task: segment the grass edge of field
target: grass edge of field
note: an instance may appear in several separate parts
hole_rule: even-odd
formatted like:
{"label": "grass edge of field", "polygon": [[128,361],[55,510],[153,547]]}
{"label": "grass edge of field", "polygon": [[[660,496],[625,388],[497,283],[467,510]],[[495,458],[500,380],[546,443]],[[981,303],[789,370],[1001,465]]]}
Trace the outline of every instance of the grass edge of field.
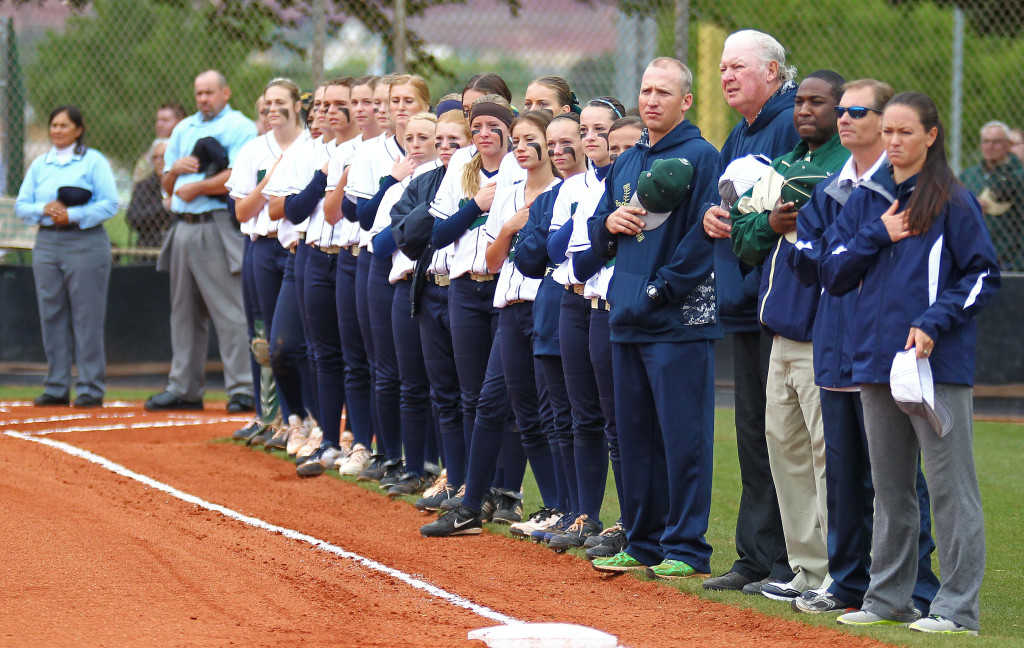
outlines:
{"label": "grass edge of field", "polygon": [[[719,592],[704,590],[699,579],[663,581],[657,583],[701,598],[812,626],[828,627],[853,636],[865,636],[891,645],[930,646],[941,640],[943,646],[970,646],[980,648],[1007,648],[1020,645],[1024,624],[1024,584],[1020,575],[1024,572],[1024,561],[1016,550],[1022,549],[1016,529],[1024,528],[1024,520],[1018,503],[1024,500],[1024,479],[1012,458],[1024,456],[1024,424],[975,421],[975,450],[986,520],[987,557],[985,581],[981,592],[982,632],[979,637],[927,635],[899,627],[849,628],[835,623],[836,615],[807,615],[792,611],[788,604],[734,592]],[[707,538],[716,550],[712,560],[713,573],[717,575],[727,570],[734,558],[733,534],[739,490],[732,408],[719,408],[716,412],[715,457],[712,512]],[[540,507],[536,485],[528,468],[524,484],[524,516]],[[610,525],[618,508],[610,469],[601,517]],[[333,470],[326,472],[328,476],[386,497],[374,482],[357,482],[354,477],[343,477]],[[507,526],[486,523],[484,531],[506,536],[516,542],[524,542],[510,536]],[[581,562],[580,568],[591,569],[582,550],[571,550],[565,555]],[[399,498],[411,507],[419,496]],[[284,452],[274,451],[274,455],[283,460],[291,461]],[[625,575],[649,582],[645,574]],[[938,573],[937,556],[932,560]],[[425,523],[433,518],[424,515]],[[991,470],[981,470],[983,464]],[[228,438],[217,442],[231,442]]]}

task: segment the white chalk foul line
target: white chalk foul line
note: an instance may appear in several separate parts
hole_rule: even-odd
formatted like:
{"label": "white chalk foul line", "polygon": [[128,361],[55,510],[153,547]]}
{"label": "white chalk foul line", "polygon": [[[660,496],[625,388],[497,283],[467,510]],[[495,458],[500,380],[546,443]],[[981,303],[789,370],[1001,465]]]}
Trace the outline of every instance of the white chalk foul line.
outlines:
{"label": "white chalk foul line", "polygon": [[308,544],[315,548],[355,562],[369,569],[389,576],[410,586],[488,619],[504,624],[515,624],[523,622],[476,603],[401,571],[309,535],[290,529],[272,524],[183,492],[171,486],[136,472],[98,455],[66,443],[5,429],[4,435],[48,446],[98,465],[116,474],[132,479],[183,501],[220,514],[253,527],[280,534],[288,538]]}
{"label": "white chalk foul line", "polygon": [[134,423],[87,426],[71,426],[33,431],[25,434],[37,436],[62,433],[81,432],[92,432],[137,429],[160,428],[187,427],[212,423],[232,422],[234,419],[223,418],[221,419],[203,419],[156,421],[146,421]]}

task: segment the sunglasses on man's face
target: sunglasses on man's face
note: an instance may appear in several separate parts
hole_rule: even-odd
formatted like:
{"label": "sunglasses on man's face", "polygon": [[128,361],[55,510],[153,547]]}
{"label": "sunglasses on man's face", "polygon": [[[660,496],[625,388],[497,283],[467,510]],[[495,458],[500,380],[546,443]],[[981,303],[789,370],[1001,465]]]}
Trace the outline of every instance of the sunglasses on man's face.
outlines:
{"label": "sunglasses on man's face", "polygon": [[839,106],[835,106],[835,112],[837,119],[841,118],[848,112],[852,119],[861,119],[867,116],[871,111],[882,115],[882,111],[876,109],[860,106],[845,107]]}

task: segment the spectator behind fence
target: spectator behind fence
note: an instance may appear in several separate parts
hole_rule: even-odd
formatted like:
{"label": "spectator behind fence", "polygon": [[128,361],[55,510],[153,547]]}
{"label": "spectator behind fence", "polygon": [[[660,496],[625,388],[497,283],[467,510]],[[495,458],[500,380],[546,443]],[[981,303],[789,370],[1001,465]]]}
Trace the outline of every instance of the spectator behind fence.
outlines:
{"label": "spectator behind fence", "polygon": [[1012,128],[1010,132],[1011,148],[1011,153],[1015,156],[1024,163],[1024,131],[1020,128]]}
{"label": "spectator behind fence", "polygon": [[962,172],[961,181],[979,199],[1002,269],[1010,271],[1024,271],[1024,165],[1019,157],[1012,153],[1011,129],[1002,121],[990,121],[980,129],[982,162]]}
{"label": "spectator behind fence", "polygon": [[160,106],[156,112],[154,124],[155,137],[149,150],[138,159],[133,170],[133,183],[138,183],[150,176],[155,168],[151,155],[153,147],[161,140],[166,142],[175,127],[186,115],[185,109],[178,102],[169,102]]}
{"label": "spectator behind fence", "polygon": [[105,391],[104,327],[112,245],[102,223],[118,212],[117,193],[111,166],[103,155],[84,145],[85,124],[80,110],[73,106],[60,106],[51,112],[48,123],[52,149],[32,162],[21,186],[15,205],[16,214],[28,224],[40,226],[31,258],[48,371],[43,393],[33,401],[38,406],[69,405],[73,363],[77,362],[76,407],[100,407]]}
{"label": "spectator behind fence", "polygon": [[163,233],[169,228],[173,217],[169,209],[170,197],[165,198],[160,184],[164,166],[164,155],[167,145],[166,138],[157,138],[148,154],[152,169],[149,175],[135,183],[126,216],[127,223],[137,234],[136,246],[141,247],[160,247]]}

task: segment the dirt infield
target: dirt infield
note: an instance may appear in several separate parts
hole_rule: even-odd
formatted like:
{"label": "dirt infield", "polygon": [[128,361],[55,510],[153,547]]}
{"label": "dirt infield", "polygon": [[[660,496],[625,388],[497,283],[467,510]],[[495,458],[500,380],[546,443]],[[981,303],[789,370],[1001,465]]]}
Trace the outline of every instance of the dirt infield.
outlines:
{"label": "dirt infield", "polygon": [[[467,631],[496,622],[348,559],[205,509],[56,448],[0,434],[0,486],[4,507],[0,521],[1,581],[4,612],[0,617],[0,646],[278,646],[283,645],[384,646],[483,646],[465,639]],[[630,648],[677,646],[881,646],[875,641],[775,618],[686,595],[671,588],[625,576],[601,576],[579,559],[494,534],[454,539],[423,539],[417,532],[425,518],[410,507],[332,478],[298,480],[289,462],[230,443],[214,443],[239,425],[213,412],[202,415],[145,414],[137,407],[108,407],[100,411],[0,406],[0,428],[67,443],[206,501],[308,535],[403,572],[516,620],[582,623],[614,634]],[[87,417],[56,421],[42,419],[77,415]]]}

